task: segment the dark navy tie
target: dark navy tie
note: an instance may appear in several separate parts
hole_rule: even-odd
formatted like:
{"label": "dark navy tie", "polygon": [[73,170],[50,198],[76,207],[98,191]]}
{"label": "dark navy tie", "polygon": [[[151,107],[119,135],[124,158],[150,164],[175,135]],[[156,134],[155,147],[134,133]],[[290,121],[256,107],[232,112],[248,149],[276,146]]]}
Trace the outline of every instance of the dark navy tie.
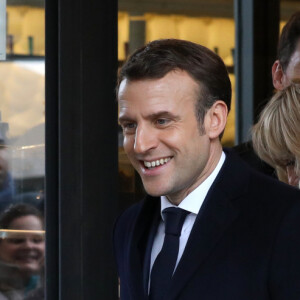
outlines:
{"label": "dark navy tie", "polygon": [[150,287],[149,300],[159,300],[163,299],[164,295],[170,284],[175,267],[177,259],[179,248],[179,240],[181,233],[182,228],[185,218],[189,213],[188,211],[178,208],[174,207],[170,207],[163,210],[164,220],[165,218],[165,236],[163,246],[161,251],[158,255],[154,263],[151,271],[150,282]]}

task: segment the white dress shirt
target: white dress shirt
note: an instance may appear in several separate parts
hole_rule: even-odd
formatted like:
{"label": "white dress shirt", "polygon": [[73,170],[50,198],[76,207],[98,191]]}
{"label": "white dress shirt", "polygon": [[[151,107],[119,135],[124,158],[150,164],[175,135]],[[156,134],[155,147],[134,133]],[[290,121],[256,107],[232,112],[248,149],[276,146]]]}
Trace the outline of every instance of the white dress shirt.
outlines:
{"label": "white dress shirt", "polygon": [[[157,256],[162,249],[165,233],[164,217],[162,212],[165,208],[172,207],[178,207],[185,210],[189,211],[190,213],[186,218],[183,225],[179,242],[179,250],[174,272],[181,258],[195,221],[198,214],[205,198],[211,186],[218,174],[225,160],[225,154],[223,151],[220,159],[216,167],[206,180],[202,183],[193,191],[177,206],[174,205],[168,201],[167,197],[161,195],[161,215],[162,219],[159,224],[157,232],[155,236],[152,248],[150,266],[150,274],[151,274],[152,267]],[[149,287],[150,285],[150,276],[149,277]]]}

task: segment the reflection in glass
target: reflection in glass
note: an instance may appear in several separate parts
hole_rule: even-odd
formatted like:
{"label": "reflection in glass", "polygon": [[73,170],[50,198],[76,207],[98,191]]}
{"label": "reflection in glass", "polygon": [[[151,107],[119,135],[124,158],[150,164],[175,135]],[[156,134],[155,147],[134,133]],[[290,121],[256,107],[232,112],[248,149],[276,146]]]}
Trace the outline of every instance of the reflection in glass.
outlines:
{"label": "reflection in glass", "polygon": [[0,213],[10,204],[21,202],[25,202],[36,206],[42,210],[43,209],[44,189],[45,163],[44,108],[44,60],[38,59],[31,59],[26,61],[17,59],[0,63],[0,110],[1,114],[0,127]]}
{"label": "reflection in glass", "polygon": [[[7,60],[0,62],[0,299],[16,300],[21,299],[44,299],[43,282],[44,246],[45,248],[43,215],[44,205],[45,151],[45,65],[44,59],[45,47],[45,20],[44,1],[29,2],[24,0],[16,1],[7,0],[7,7],[6,11],[7,19],[7,42],[6,46]],[[8,216],[13,216],[8,223]]]}
{"label": "reflection in glass", "polygon": [[44,222],[42,214],[37,208],[31,205],[19,203],[10,207],[1,214],[0,219],[0,299],[10,299],[14,300],[21,299],[27,299],[32,296],[38,294],[43,294],[43,273],[45,249],[44,230]]}

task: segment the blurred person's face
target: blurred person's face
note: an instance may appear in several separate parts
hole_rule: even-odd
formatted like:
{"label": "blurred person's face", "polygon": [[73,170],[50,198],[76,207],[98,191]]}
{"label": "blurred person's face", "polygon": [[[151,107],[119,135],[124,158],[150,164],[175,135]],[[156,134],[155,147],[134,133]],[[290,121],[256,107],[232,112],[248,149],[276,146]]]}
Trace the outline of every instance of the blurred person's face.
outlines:
{"label": "blurred person's face", "polygon": [[[43,264],[45,248],[45,244],[43,236],[39,234],[35,233],[23,233],[18,232],[14,233],[10,233],[7,238],[2,239],[0,243],[0,259],[6,263],[17,265],[23,273],[29,275],[38,272]],[[38,217],[31,215],[27,216],[24,216],[17,218],[10,223],[9,229],[20,230],[43,230],[42,221]]]}
{"label": "blurred person's face", "polygon": [[278,90],[282,90],[287,87],[293,82],[296,83],[300,83],[300,38],[295,49],[295,50],[291,57],[288,65],[285,71],[283,71],[279,61],[278,60],[273,64],[272,71],[273,83],[274,87]]}

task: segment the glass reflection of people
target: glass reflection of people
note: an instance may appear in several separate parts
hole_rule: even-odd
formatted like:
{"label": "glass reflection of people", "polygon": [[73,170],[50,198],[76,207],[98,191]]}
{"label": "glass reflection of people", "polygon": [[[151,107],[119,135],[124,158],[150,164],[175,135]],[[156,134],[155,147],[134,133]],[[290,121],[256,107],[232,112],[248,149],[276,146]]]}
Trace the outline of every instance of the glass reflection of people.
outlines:
{"label": "glass reflection of people", "polygon": [[282,91],[278,91],[272,98],[263,110],[260,116],[258,123],[254,126],[252,131],[253,135],[253,146],[258,156],[276,169],[279,179],[293,186],[299,187],[300,165],[300,86],[293,84]]}
{"label": "glass reflection of people", "polygon": [[1,115],[0,118],[0,212],[2,211],[8,206],[12,203],[14,194],[14,188],[13,181],[11,175],[9,171],[9,166],[7,157],[8,155],[7,151],[6,138],[6,133],[8,128],[8,124],[3,122],[1,122]]}
{"label": "glass reflection of people", "polygon": [[[5,299],[14,300],[23,299],[31,291],[40,287],[41,283],[41,273],[43,268],[45,247],[44,236],[42,232],[44,227],[43,217],[39,210],[34,207],[27,204],[16,204],[4,211],[0,218],[0,229],[9,231],[1,231],[0,248],[0,300]],[[25,231],[34,231],[32,232],[23,232]]]}

